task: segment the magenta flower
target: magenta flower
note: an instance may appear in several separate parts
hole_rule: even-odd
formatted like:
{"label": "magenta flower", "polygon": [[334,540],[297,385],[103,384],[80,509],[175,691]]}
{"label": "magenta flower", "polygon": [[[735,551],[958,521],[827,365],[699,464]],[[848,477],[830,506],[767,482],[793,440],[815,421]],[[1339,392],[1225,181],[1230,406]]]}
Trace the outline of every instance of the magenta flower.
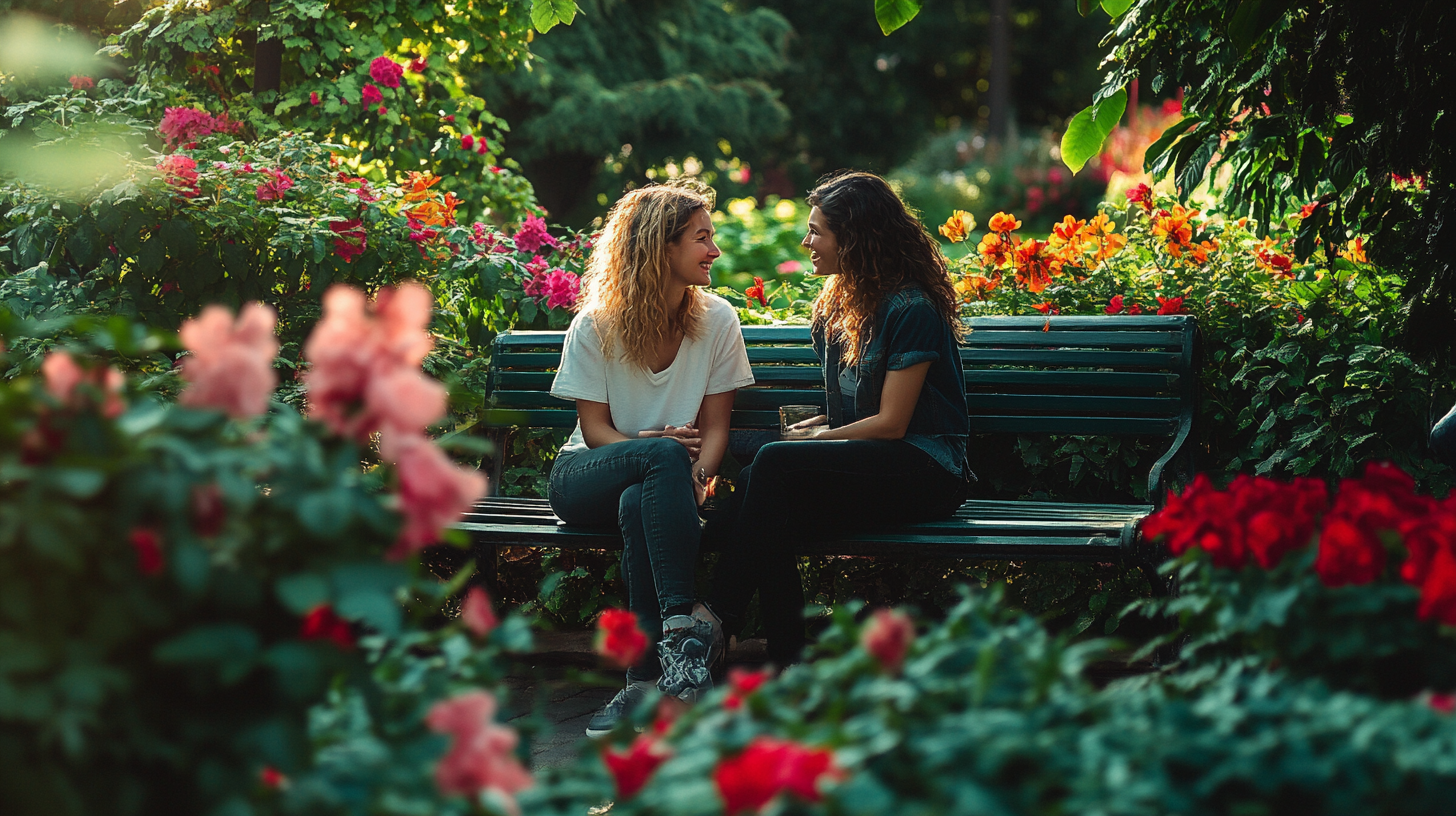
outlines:
{"label": "magenta flower", "polygon": [[316,91],[310,93],[310,101],[311,105],[318,106],[321,102],[320,94]]}
{"label": "magenta flower", "polygon": [[180,144],[190,144],[205,136],[215,133],[237,133],[241,128],[241,123],[231,121],[225,113],[215,117],[203,110],[187,107],[167,107],[158,128],[169,150]]}
{"label": "magenta flower", "polygon": [[177,189],[178,194],[190,198],[198,195],[197,183],[199,177],[196,171],[197,164],[194,158],[181,154],[171,154],[163,158],[156,167],[162,172],[164,181]]}
{"label": "magenta flower", "polygon": [[382,103],[383,97],[381,92],[378,87],[371,83],[366,83],[363,87],[361,95],[361,104],[367,106]]}
{"label": "magenta flower", "polygon": [[516,233],[513,239],[517,251],[535,253],[543,246],[549,246],[555,249],[558,245],[557,240],[548,233],[544,220],[537,216],[527,216],[521,227]]}
{"label": "magenta flower", "polygon": [[294,185],[293,180],[281,171],[271,168],[264,171],[270,176],[270,180],[258,186],[255,193],[257,200],[261,202],[282,200],[286,191]]}
{"label": "magenta flower", "polygon": [[369,74],[374,81],[388,88],[394,89],[400,87],[404,69],[388,57],[381,56],[375,58],[370,65]]}
{"label": "magenta flower", "polygon": [[474,148],[475,140],[472,134],[466,134],[461,137],[460,145],[461,149],[468,151],[472,150]]}
{"label": "magenta flower", "polygon": [[576,303],[580,288],[580,280],[576,274],[559,269],[554,269],[545,277],[543,284],[548,308],[572,308]]}
{"label": "magenta flower", "polygon": [[367,234],[359,218],[330,222],[329,227],[335,233],[334,246],[335,253],[346,262],[350,262],[356,257],[364,252],[367,247]]}

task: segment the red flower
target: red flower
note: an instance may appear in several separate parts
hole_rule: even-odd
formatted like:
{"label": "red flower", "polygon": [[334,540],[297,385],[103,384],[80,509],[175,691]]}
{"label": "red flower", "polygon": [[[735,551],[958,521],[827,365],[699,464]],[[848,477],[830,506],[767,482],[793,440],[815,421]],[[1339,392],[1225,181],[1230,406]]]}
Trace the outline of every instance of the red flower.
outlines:
{"label": "red flower", "polygon": [[1184,307],[1184,301],[1183,297],[1164,298],[1160,296],[1157,299],[1159,304],[1158,315],[1169,315],[1184,314],[1188,312]]}
{"label": "red flower", "polygon": [[714,772],[714,781],[725,803],[725,811],[731,815],[747,810],[754,811],[761,809],[781,793],[788,792],[809,802],[819,802],[822,797],[817,787],[822,777],[837,778],[840,774],[833,764],[833,755],[829,750],[806,747],[795,743],[761,736],[754,739],[740,755],[721,761]]}
{"label": "red flower", "polygon": [[1456,693],[1430,693],[1425,695],[1427,705],[1432,709],[1441,714],[1451,714],[1456,711]]}
{"label": "red flower", "polygon": [[270,168],[264,171],[271,179],[257,187],[255,193],[256,199],[261,202],[282,200],[287,190],[294,186],[293,180],[282,171]]}
{"label": "red flower", "polygon": [[361,103],[367,106],[383,102],[383,96],[379,89],[371,83],[365,83],[362,90],[361,97]]}
{"label": "red flower", "polygon": [[1143,307],[1139,304],[1135,303],[1127,308],[1127,314],[1131,316],[1139,315],[1143,313]]}
{"label": "red flower", "polygon": [[475,140],[472,134],[465,134],[461,137],[460,146],[462,150],[471,151],[474,147]]}
{"label": "red flower", "polygon": [[[1415,494],[1413,479],[1391,464],[1370,462],[1361,478],[1343,480],[1321,538],[1316,569],[1326,586],[1370,583],[1382,573],[1386,564],[1387,553],[1380,536],[1381,531],[1399,531],[1405,523],[1422,520],[1435,505],[1431,500]],[[1409,580],[1422,579],[1423,539],[1419,531],[1411,527],[1416,534]]]}
{"label": "red flower", "polygon": [[414,73],[422,74],[427,70],[428,66],[427,62],[425,58],[416,58],[409,63],[409,70]]}
{"label": "red flower", "polygon": [[461,615],[462,622],[478,637],[484,637],[498,625],[498,620],[493,610],[489,596],[483,589],[477,586],[472,588],[467,594],[462,606]]}
{"label": "red flower", "polygon": [[1365,584],[1375,580],[1384,570],[1387,556],[1383,544],[1375,534],[1360,527],[1343,517],[1332,517],[1321,532],[1320,547],[1315,568],[1325,586],[1336,587],[1348,584]]}
{"label": "red flower", "polygon": [[272,766],[264,766],[260,772],[260,780],[263,786],[271,790],[279,790],[286,789],[289,784],[288,777]]}
{"label": "red flower", "polygon": [[489,150],[489,145],[486,139],[482,138],[477,141],[476,152],[480,155],[485,155]]}
{"label": "red flower", "polygon": [[1320,202],[1316,201],[1308,203],[1301,208],[1297,216],[1301,219],[1309,218],[1320,205]]}
{"label": "red flower", "polygon": [[88,76],[80,75],[74,75],[69,78],[69,82],[73,90],[87,90],[95,87],[95,83],[94,79]]}
{"label": "red flower", "polygon": [[1456,626],[1456,554],[1448,547],[1438,551],[1430,563],[1430,567],[1421,588],[1421,594],[1417,615],[1423,620],[1435,619],[1446,626]]}
{"label": "red flower", "polygon": [[330,222],[329,227],[335,233],[334,252],[348,263],[364,252],[367,246],[367,234],[360,219],[351,219]]}
{"label": "red flower", "polygon": [[400,87],[404,69],[388,57],[381,56],[376,58],[371,62],[369,71],[370,77],[381,85],[393,89]]}
{"label": "red flower", "polygon": [[1106,314],[1110,315],[1122,313],[1124,309],[1124,296],[1119,294],[1112,297],[1104,310]]}
{"label": "red flower", "polygon": [[385,105],[380,104],[376,111],[377,115],[383,116],[387,113],[387,109]]}
{"label": "red flower", "polygon": [[320,94],[316,91],[310,93],[310,101],[311,105],[318,106],[321,102]]}
{"label": "red flower", "polygon": [[192,491],[192,527],[194,532],[201,537],[206,538],[214,537],[220,532],[226,520],[227,512],[220,489],[216,483],[204,485],[195,485]]}
{"label": "red flower", "polygon": [[767,307],[769,306],[764,290],[764,282],[762,278],[754,276],[754,285],[750,286],[745,289],[745,296],[751,300],[757,300],[762,306]]}
{"label": "red flower", "polygon": [[165,562],[161,547],[161,540],[159,534],[152,528],[141,527],[132,529],[129,535],[128,540],[136,554],[139,572],[147,576],[155,576],[164,570]]}
{"label": "red flower", "polygon": [[1038,304],[1034,304],[1033,308],[1046,315],[1056,315],[1060,314],[1059,310],[1052,302],[1045,302]]}
{"label": "red flower", "polygon": [[646,651],[648,644],[646,635],[640,630],[636,614],[622,609],[608,609],[602,613],[597,622],[597,635],[594,646],[596,653],[618,668],[626,669],[638,662]]}
{"label": "red flower", "polygon": [[653,734],[640,734],[633,742],[627,751],[617,751],[609,748],[603,751],[602,759],[615,780],[618,801],[630,799],[644,787],[657,768],[671,756],[671,751]]}
{"label": "red flower", "polygon": [[450,748],[437,764],[435,773],[437,786],[444,794],[476,797],[484,791],[493,791],[504,799],[509,810],[516,813],[514,795],[532,785],[532,778],[514,754],[519,738],[513,728],[494,723],[496,700],[488,692],[476,690],[435,703],[427,714],[426,723],[431,730],[452,736]]}
{"label": "red flower", "polygon": [[1125,195],[1128,201],[1134,203],[1138,204],[1147,211],[1151,212],[1153,204],[1153,191],[1147,184],[1143,183],[1136,186],[1126,191]]}
{"label": "red flower", "polygon": [[1318,480],[1301,478],[1289,483],[1240,474],[1224,491],[1215,490],[1206,476],[1200,473],[1181,496],[1170,494],[1164,508],[1148,518],[1143,525],[1142,532],[1148,539],[1166,539],[1170,549],[1176,556],[1196,547],[1209,552],[1216,567],[1242,568],[1252,555],[1257,564],[1267,569],[1276,566],[1288,552],[1306,545],[1328,503],[1324,484]]}
{"label": "red flower", "polygon": [[731,690],[724,700],[724,707],[730,710],[737,710],[741,708],[745,699],[765,683],[771,676],[769,670],[762,670],[751,672],[736,668],[729,670],[728,678]]}
{"label": "red flower", "polygon": [[885,672],[892,675],[900,673],[906,653],[915,639],[914,625],[910,618],[902,612],[880,609],[875,612],[873,618],[861,633],[861,643],[865,650],[877,660]]}
{"label": "red flower", "polygon": [[325,604],[316,607],[305,616],[300,627],[299,638],[306,640],[331,640],[341,649],[346,650],[351,649],[355,644],[352,628],[348,622],[337,615],[330,605]]}

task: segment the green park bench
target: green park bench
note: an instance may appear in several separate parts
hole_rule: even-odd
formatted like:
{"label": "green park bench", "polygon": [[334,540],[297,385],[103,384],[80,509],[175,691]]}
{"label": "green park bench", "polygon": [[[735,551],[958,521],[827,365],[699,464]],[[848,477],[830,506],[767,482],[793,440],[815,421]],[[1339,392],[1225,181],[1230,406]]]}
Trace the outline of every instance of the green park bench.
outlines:
{"label": "green park bench", "polygon": [[[973,445],[977,434],[1037,434],[1151,437],[1166,440],[1167,448],[1150,467],[1147,496],[1155,502],[1163,495],[1165,474],[1176,455],[1186,454],[1183,472],[1192,477],[1190,434],[1196,402],[1196,324],[1190,316],[1118,316],[980,317],[969,320],[972,329],[961,352]],[[1144,569],[1152,579],[1159,548],[1139,545],[1138,525],[1155,507],[1144,504],[1103,504],[972,499],[949,520],[867,530],[835,540],[801,542],[799,554],[940,557],[981,560],[1124,562]],[[743,332],[756,384],[738,391],[732,416],[730,450],[745,465],[759,445],[777,439],[779,406],[824,403],[821,373],[806,326],[745,326]],[[495,339],[483,425],[505,451],[504,436],[513,427],[571,428],[576,422],[575,404],[548,395],[565,337],[562,331],[511,331]],[[559,522],[544,499],[491,496],[479,502],[455,527],[468,532],[483,579],[493,581],[496,547],[504,545],[602,549],[622,547],[617,529],[576,527]],[[500,484],[500,456],[495,457],[490,489]]]}

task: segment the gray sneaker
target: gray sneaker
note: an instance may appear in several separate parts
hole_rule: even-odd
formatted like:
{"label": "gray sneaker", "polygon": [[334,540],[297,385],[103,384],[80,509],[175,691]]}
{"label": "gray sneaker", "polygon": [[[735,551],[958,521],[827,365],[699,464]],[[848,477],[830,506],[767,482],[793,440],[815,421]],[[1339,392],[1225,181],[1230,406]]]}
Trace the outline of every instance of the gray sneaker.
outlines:
{"label": "gray sneaker", "polygon": [[646,699],[649,694],[655,687],[653,681],[631,681],[626,688],[620,691],[601,709],[596,712],[590,720],[586,729],[586,735],[591,738],[601,737],[611,732],[618,722]]}
{"label": "gray sneaker", "polygon": [[663,621],[663,636],[657,647],[663,671],[656,687],[664,694],[691,703],[712,689],[712,682],[708,661],[713,640],[713,628],[711,622],[686,615],[675,615]]}
{"label": "gray sneaker", "polygon": [[721,663],[725,656],[726,642],[721,621],[707,605],[702,603],[696,603],[692,611],[692,618],[707,622],[711,628],[711,638],[707,661],[708,666],[713,675],[721,677],[722,669]]}

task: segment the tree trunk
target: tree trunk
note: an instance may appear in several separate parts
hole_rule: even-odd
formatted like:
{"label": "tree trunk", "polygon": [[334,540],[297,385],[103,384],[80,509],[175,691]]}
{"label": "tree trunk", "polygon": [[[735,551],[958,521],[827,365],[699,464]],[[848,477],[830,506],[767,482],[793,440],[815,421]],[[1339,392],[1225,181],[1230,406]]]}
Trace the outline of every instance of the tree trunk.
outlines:
{"label": "tree trunk", "polygon": [[281,40],[272,38],[265,39],[266,34],[260,33],[254,51],[254,79],[253,92],[255,97],[266,91],[278,92],[281,88],[281,65],[283,53],[283,44]]}
{"label": "tree trunk", "polygon": [[988,134],[991,139],[999,140],[1005,137],[1008,128],[1010,112],[1010,71],[1011,49],[1009,19],[1009,0],[991,0],[990,39],[991,62],[989,76],[989,111]]}

